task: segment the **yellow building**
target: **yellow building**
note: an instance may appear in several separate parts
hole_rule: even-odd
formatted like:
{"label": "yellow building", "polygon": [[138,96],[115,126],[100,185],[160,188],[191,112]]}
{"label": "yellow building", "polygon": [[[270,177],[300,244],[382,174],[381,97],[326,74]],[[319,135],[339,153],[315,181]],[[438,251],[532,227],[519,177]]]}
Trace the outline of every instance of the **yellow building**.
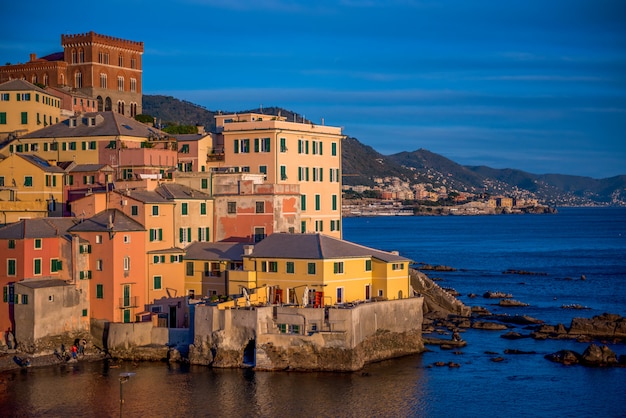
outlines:
{"label": "yellow building", "polygon": [[229,275],[234,271],[241,270],[243,261],[242,257],[247,244],[234,242],[194,242],[185,249],[185,285],[186,293],[195,297],[207,297],[215,299],[228,294]]}
{"label": "yellow building", "polygon": [[24,80],[14,79],[0,84],[0,140],[10,137],[18,137],[56,123],[63,119],[60,98]]}
{"label": "yellow building", "polygon": [[[41,212],[42,204],[47,206],[47,216],[61,216],[63,208],[63,180],[65,172],[61,168],[52,165],[35,155],[12,154],[0,162],[0,188],[11,192],[8,204],[14,202],[32,202],[34,212]],[[25,209],[23,205],[19,205],[21,210]]]}
{"label": "yellow building", "polygon": [[38,155],[51,162],[72,161],[78,164],[107,164],[115,169],[115,179],[133,179],[141,175],[157,176],[176,166],[177,154],[175,139],[163,132],[115,112],[95,112],[78,115],[22,136],[0,150],[0,154],[7,156],[15,152]]}
{"label": "yellow building", "polygon": [[219,168],[242,172],[260,173],[265,175],[267,184],[298,184],[300,189],[300,198],[301,224],[298,232],[318,232],[341,238],[341,128],[307,123],[287,122],[285,117],[251,113],[246,114],[216,115],[216,127],[218,134],[215,147],[224,149],[224,160],[209,163],[215,170]]}
{"label": "yellow building", "polygon": [[256,288],[256,300],[262,300],[263,292],[267,297],[267,302],[274,304],[290,304],[315,307],[369,301],[374,299],[383,300],[401,299],[410,297],[409,265],[410,260],[395,253],[381,251],[320,234],[273,234],[254,246],[250,251],[245,251],[243,271],[229,271],[229,294],[240,294],[245,287],[247,292]]}

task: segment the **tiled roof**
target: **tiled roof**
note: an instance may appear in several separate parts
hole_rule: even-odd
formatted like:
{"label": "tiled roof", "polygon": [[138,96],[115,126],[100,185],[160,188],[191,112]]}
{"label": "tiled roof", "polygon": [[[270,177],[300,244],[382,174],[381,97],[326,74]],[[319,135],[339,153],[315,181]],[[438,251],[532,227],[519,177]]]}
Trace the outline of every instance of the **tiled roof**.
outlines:
{"label": "tiled roof", "polygon": [[155,191],[150,191],[142,189],[133,189],[127,191],[123,189],[117,189],[113,191],[123,197],[129,197],[138,201],[145,203],[162,203],[173,204],[176,203],[165,198],[159,194]]}
{"label": "tiled roof", "polygon": [[193,199],[204,200],[211,199],[211,196],[201,191],[192,188],[185,185],[174,183],[166,183],[159,185],[155,190],[158,194],[167,199]]}
{"label": "tiled roof", "polygon": [[68,170],[71,172],[86,172],[109,171],[113,173],[114,169],[107,164],[79,164]]}
{"label": "tiled roof", "polygon": [[185,251],[184,249],[177,247],[171,247],[173,248],[154,250],[146,252],[149,254],[167,254],[180,253],[184,253]]}
{"label": "tiled roof", "polygon": [[187,247],[186,250],[185,259],[200,260],[223,261],[242,261],[244,246],[251,244],[228,242],[194,242]]}
{"label": "tiled roof", "polygon": [[[129,118],[118,113],[110,111],[98,112],[85,113],[76,117],[78,124],[74,127],[70,126],[70,120],[75,118],[68,119],[58,123],[38,130],[25,135],[20,138],[24,139],[78,137],[92,137],[105,136],[109,137],[118,136],[122,136],[137,137],[146,139],[155,137],[160,138],[169,137],[166,133],[137,121],[133,118]],[[87,123],[88,119],[96,117],[96,122],[94,126],[89,126]]]}
{"label": "tiled roof", "polygon": [[206,133],[204,134],[180,134],[176,135],[176,138],[178,142],[185,142],[198,141],[206,137],[210,137],[211,135],[210,133]]}
{"label": "tiled roof", "polygon": [[45,91],[41,88],[25,80],[18,79],[14,79],[0,84],[0,91],[37,91],[41,93],[45,93],[51,95],[55,95]]}
{"label": "tiled roof", "polygon": [[36,155],[26,154],[19,154],[15,154],[15,155],[24,159],[40,168],[44,171],[52,173],[64,173],[63,169],[57,166],[52,165],[47,161]]}
{"label": "tiled roof", "polygon": [[70,286],[64,280],[52,278],[43,278],[41,279],[28,279],[17,282],[19,284],[32,289],[36,289],[53,287],[66,286]]}
{"label": "tiled roof", "polygon": [[64,59],[64,52],[62,51],[60,52],[56,52],[45,56],[40,58],[41,60],[52,61],[63,61]]}
{"label": "tiled roof", "polygon": [[329,259],[346,258],[369,257],[376,258],[386,262],[403,261],[411,261],[408,259],[392,253],[378,250],[328,236],[320,234],[293,234],[277,233],[269,236],[256,245],[250,257],[270,258],[313,259]]}
{"label": "tiled roof", "polygon": [[[73,232],[96,232],[100,231],[105,232],[114,231],[145,231],[145,228],[139,223],[125,215],[124,213],[116,209],[108,209],[97,214],[77,224],[68,231]],[[112,228],[109,228],[109,222],[112,222]]]}
{"label": "tiled roof", "polygon": [[48,238],[66,235],[69,229],[75,225],[77,221],[73,218],[36,218],[34,219],[24,219],[17,222],[0,227],[0,239],[13,239],[36,238]]}

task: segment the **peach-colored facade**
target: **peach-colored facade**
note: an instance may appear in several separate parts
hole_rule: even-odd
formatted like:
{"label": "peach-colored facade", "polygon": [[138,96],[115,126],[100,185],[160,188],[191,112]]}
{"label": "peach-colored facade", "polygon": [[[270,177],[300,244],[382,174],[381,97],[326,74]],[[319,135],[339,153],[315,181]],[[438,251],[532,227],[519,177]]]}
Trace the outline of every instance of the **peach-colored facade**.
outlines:
{"label": "peach-colored facade", "polygon": [[274,184],[298,184],[300,188],[300,199],[299,206],[301,219],[298,232],[318,232],[341,238],[341,128],[319,125],[289,122],[283,117],[250,113],[248,114],[226,115],[216,115],[216,126],[224,146],[225,162],[211,164],[216,168],[229,167],[235,171],[265,174],[267,183]]}
{"label": "peach-colored facade", "polygon": [[[141,225],[130,222],[118,211],[111,210],[100,213],[82,223],[77,224],[70,232],[88,243],[90,254],[88,270],[83,275],[83,280],[89,280],[90,317],[115,322],[136,322],[136,315],[145,310],[147,285],[146,280],[146,251],[144,237],[146,232]],[[102,226],[102,222],[106,225],[109,214],[113,228]],[[99,219],[93,226],[89,221],[94,219]],[[124,223],[117,226],[122,219]]]}

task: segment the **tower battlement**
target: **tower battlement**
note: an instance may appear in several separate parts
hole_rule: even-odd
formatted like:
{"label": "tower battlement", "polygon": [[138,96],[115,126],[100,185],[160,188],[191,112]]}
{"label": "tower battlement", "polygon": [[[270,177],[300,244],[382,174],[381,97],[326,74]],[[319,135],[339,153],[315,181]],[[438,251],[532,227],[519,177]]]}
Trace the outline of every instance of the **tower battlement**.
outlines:
{"label": "tower battlement", "polygon": [[133,50],[137,52],[143,53],[144,49],[144,44],[143,42],[127,40],[121,38],[105,35],[98,34],[92,31],[88,32],[89,33],[66,35],[61,35],[61,43],[64,48],[67,47],[74,46],[97,43],[98,42],[105,44],[109,46]]}

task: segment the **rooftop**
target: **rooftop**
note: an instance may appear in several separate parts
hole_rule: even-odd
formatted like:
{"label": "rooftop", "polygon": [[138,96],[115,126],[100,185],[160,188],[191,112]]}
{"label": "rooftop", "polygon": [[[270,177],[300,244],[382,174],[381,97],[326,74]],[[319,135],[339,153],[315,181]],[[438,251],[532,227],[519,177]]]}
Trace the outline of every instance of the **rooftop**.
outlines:
{"label": "rooftop", "polygon": [[245,245],[251,245],[246,243],[226,242],[194,242],[187,247],[186,252],[185,259],[200,260],[223,261],[242,261]]}
{"label": "rooftop", "polygon": [[68,230],[71,232],[88,232],[133,231],[145,231],[145,228],[139,223],[125,215],[124,213],[116,209],[107,209],[77,224]]}

